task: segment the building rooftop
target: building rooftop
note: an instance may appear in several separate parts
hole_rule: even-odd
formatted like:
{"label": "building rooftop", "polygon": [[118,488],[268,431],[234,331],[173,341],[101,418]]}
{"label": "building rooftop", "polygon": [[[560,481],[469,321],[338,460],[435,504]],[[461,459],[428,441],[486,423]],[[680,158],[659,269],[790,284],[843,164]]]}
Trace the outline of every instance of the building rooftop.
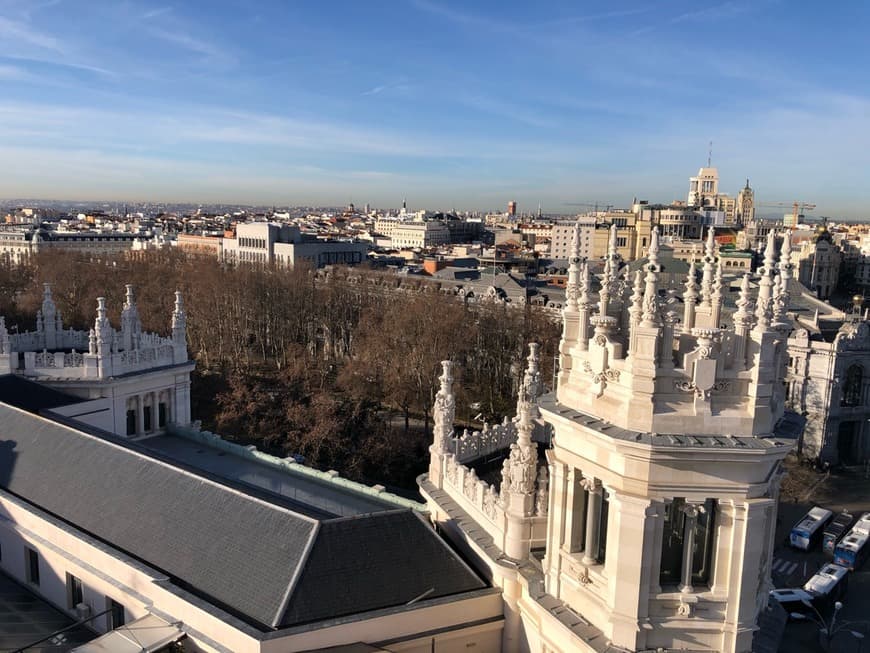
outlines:
{"label": "building rooftop", "polygon": [[[278,469],[274,466],[234,454],[231,448],[226,446],[220,448],[175,435],[165,435],[141,441],[142,446],[159,453],[165,457],[228,479],[255,486],[314,508],[333,517],[341,517],[396,510],[396,503],[340,485],[311,476],[293,472],[298,465],[292,465],[290,469]],[[234,445],[236,449],[248,451],[239,445]]]}
{"label": "building rooftop", "polygon": [[83,402],[88,400],[56,390],[14,374],[0,375],[0,401],[29,412],[38,414],[42,411]]}
{"label": "building rooftop", "polygon": [[198,470],[138,445],[95,430],[88,432],[0,403],[0,443],[4,444],[0,465],[0,486],[20,499],[168,575],[173,583],[264,631],[406,604],[423,594],[430,599],[481,589],[486,586],[440,538],[417,511],[402,508],[336,519],[323,510]]}

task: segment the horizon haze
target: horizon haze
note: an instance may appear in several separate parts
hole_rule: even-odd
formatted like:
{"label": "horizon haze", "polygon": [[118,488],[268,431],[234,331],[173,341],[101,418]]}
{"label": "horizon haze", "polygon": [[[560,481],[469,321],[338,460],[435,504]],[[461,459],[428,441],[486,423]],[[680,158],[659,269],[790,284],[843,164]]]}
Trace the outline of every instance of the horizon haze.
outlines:
{"label": "horizon haze", "polygon": [[812,3],[727,1],[703,7],[691,2],[537,3],[416,0],[377,3],[189,2],[181,3],[0,0],[0,75],[5,91],[0,101],[1,197],[219,203],[397,206],[407,196],[409,208],[488,209],[516,199],[521,209],[568,213],[572,202],[628,205],[634,195],[657,203],[686,198],[689,177],[707,162],[709,141],[722,192],[735,195],[749,177],[760,203],[803,201],[817,204],[814,214],[849,220],[867,217],[861,191],[870,163],[868,52],[863,42],[870,6],[847,2],[833,11]]}

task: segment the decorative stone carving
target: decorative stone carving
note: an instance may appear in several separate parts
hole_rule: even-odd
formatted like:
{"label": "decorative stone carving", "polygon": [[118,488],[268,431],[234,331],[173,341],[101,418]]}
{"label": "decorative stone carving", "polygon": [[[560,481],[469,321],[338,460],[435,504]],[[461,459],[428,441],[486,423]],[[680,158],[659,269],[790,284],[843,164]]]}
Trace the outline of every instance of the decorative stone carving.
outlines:
{"label": "decorative stone carving", "polygon": [[434,441],[433,445],[436,451],[443,453],[447,448],[448,439],[452,437],[455,414],[455,398],[452,391],[453,375],[453,362],[445,360],[442,364],[442,374],[440,378],[440,387],[435,399],[433,410],[434,429]]}
{"label": "decorative stone carving", "polygon": [[682,617],[693,617],[694,608],[693,604],[685,601],[681,599],[677,609],[677,614]]}
{"label": "decorative stone carving", "polygon": [[542,466],[539,470],[537,481],[538,490],[537,488],[535,507],[535,514],[539,516],[546,516],[548,508],[548,472],[546,467]]}

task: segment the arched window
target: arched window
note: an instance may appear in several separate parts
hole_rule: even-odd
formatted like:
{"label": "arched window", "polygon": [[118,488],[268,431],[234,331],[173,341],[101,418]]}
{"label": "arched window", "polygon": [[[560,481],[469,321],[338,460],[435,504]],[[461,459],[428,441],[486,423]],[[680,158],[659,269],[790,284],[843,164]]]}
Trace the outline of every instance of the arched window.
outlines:
{"label": "arched window", "polygon": [[847,369],[845,381],[843,388],[841,402],[841,406],[858,406],[862,404],[863,367],[858,364],[854,364]]}

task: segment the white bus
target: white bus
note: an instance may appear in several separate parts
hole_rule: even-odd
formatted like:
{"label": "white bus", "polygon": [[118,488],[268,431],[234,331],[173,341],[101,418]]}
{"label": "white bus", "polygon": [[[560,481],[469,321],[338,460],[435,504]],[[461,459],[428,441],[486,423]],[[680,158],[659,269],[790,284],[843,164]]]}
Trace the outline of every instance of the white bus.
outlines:
{"label": "white bus", "polygon": [[789,543],[792,547],[806,551],[810,550],[815,544],[821,541],[825,525],[829,522],[833,514],[830,510],[815,506],[790,530]]}

